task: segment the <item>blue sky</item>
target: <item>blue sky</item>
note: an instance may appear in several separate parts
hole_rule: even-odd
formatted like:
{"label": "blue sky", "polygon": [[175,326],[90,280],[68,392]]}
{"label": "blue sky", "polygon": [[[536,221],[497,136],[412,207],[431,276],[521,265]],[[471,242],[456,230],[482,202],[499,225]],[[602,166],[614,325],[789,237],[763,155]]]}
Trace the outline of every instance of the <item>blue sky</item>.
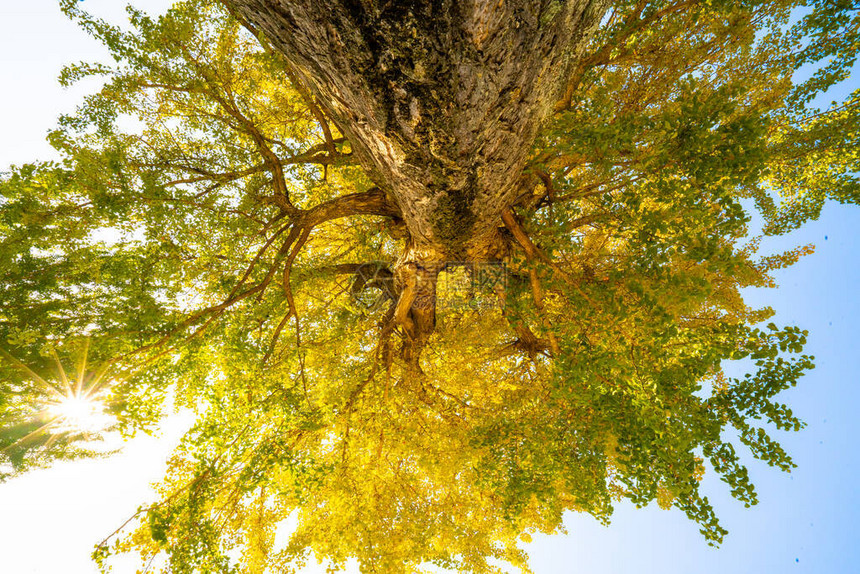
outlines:
{"label": "blue sky", "polygon": [[773,432],[799,465],[789,475],[747,456],[751,479],[757,486],[760,503],[748,509],[730,497],[724,484],[706,476],[704,488],[729,534],[718,550],[707,546],[694,525],[677,510],[637,509],[621,504],[610,528],[603,527],[587,516],[569,515],[565,521],[569,536],[542,538],[532,546],[533,564],[537,574],[586,573],[658,573],[669,574],[746,573],[856,573],[860,555],[855,528],[860,507],[860,490],[857,486],[859,468],[856,442],[860,429],[856,410],[860,400],[860,263],[858,235],[860,228],[860,208],[831,205],[818,221],[789,236],[769,241],[762,249],[778,251],[800,244],[815,243],[817,252],[777,275],[779,289],[750,291],[749,302],[772,305],[777,312],[775,322],[800,326],[810,331],[806,352],[816,357],[816,368],[780,397],[808,424],[800,433]]}
{"label": "blue sky", "polygon": [[[676,510],[636,509],[622,503],[608,529],[584,514],[566,517],[567,535],[537,537],[529,549],[536,574],[672,573],[845,573],[858,571],[860,551],[854,530],[860,508],[860,463],[856,454],[860,425],[855,414],[860,398],[860,207],[828,204],[821,219],[788,236],[770,239],[762,245],[762,253],[777,252],[813,242],[817,252],[777,275],[779,289],[750,291],[750,302],[775,307],[777,323],[797,325],[810,331],[807,353],[815,355],[817,368],[781,397],[808,425],[801,433],[774,432],[799,466],[790,475],[749,459],[750,476],[758,488],[760,504],[748,510],[731,498],[725,485],[706,476],[705,489],[730,534],[719,549],[709,548],[693,523]],[[149,495],[148,484],[159,477],[171,440],[137,439],[121,455],[109,460],[68,463],[0,485],[0,570],[5,574],[88,574],[95,571],[88,558],[93,544],[116,528]],[[91,85],[64,91],[55,81],[63,63],[103,57],[100,47],[61,16],[54,0],[0,3],[0,63],[5,82],[0,94],[0,170],[12,163],[55,157],[43,138],[59,113],[70,110]],[[121,1],[87,0],[88,9],[112,19],[122,18]],[[157,12],[169,4],[168,0],[138,0],[134,5]],[[164,434],[173,437],[183,422],[174,420]],[[134,571],[117,565],[118,574]]]}

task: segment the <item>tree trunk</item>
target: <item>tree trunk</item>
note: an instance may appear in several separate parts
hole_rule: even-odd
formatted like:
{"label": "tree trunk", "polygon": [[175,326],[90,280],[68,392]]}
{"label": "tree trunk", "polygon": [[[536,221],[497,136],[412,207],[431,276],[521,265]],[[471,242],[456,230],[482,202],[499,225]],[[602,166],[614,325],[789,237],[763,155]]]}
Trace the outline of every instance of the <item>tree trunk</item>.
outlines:
{"label": "tree trunk", "polygon": [[410,236],[404,253],[395,268],[395,281],[412,306],[397,313],[414,328],[416,339],[432,331],[435,276],[447,261],[483,261],[503,258],[507,245],[500,232],[502,212],[514,203],[527,157],[540,123],[552,109],[570,69],[580,56],[586,36],[598,23],[608,3],[604,0],[253,0],[223,0],[251,28],[265,36],[286,59],[349,140],[360,162],[400,209]]}

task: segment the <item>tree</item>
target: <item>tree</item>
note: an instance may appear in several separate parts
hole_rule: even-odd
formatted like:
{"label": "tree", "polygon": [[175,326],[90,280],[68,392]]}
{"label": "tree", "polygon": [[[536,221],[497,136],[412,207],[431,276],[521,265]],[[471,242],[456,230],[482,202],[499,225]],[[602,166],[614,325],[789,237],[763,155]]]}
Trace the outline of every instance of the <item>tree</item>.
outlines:
{"label": "tree", "polygon": [[[771,284],[770,271],[797,261],[810,247],[760,259],[748,234],[752,209],[764,220],[764,234],[783,233],[817,216],[825,201],[858,202],[858,92],[822,111],[810,102],[849,75],[858,43],[858,11],[850,2],[651,2],[347,3],[189,0],[156,20],[130,8],[132,32],[95,19],[68,0],[63,9],[110,49],[116,65],[69,65],[62,82],[103,74],[107,83],[50,135],[65,161],[16,167],[0,181],[0,344],[4,345],[0,399],[2,471],[8,475],[63,457],[93,454],[91,435],[69,406],[106,410],[126,435],[156,426],[168,394],[199,417],[171,461],[160,501],[144,508],[95,550],[100,563],[117,551],[136,550],[146,562],[165,554],[171,572],[290,571],[313,553],[338,565],[355,556],[364,571],[411,572],[430,564],[462,571],[491,572],[496,558],[527,570],[526,556],[516,545],[533,531],[556,532],[567,509],[609,520],[615,499],[680,508],[717,544],[725,533],[698,484],[706,468],[722,477],[738,500],[753,505],[757,498],[731,437],[769,464],[788,471],[793,461],[759,423],[796,431],[803,425],[774,395],[796,383],[813,358],[801,354],[806,334],[797,327],[760,326],[773,312],[747,308],[740,289]],[[274,546],[277,526],[296,511],[299,525],[284,548]],[[751,374],[734,379],[724,372],[731,360],[743,360]],[[792,84],[792,73],[809,63],[819,66],[808,81]]]}

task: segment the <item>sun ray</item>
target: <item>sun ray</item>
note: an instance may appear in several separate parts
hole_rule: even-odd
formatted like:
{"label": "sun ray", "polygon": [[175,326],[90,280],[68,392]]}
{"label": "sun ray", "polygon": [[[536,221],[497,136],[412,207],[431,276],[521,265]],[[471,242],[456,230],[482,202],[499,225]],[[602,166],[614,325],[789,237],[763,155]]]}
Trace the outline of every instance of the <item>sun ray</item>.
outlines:
{"label": "sun ray", "polygon": [[[106,362],[97,369],[84,395],[89,398],[95,397],[101,390],[103,382],[103,379],[107,373],[111,365],[111,362]],[[106,379],[105,382],[110,381],[114,381],[117,379]]]}
{"label": "sun ray", "polygon": [[72,397],[74,394],[68,378],[57,353],[55,347],[51,346],[50,350],[56,364],[57,372],[66,392],[67,397]]}
{"label": "sun ray", "polygon": [[50,434],[45,444],[39,449],[43,452],[47,452],[54,443],[58,440],[61,435],[57,434]]}
{"label": "sun ray", "polygon": [[85,339],[83,351],[77,366],[78,370],[75,390],[75,394],[79,395],[81,394],[84,382],[86,369],[86,364],[88,356],[89,344],[89,339]]}
{"label": "sun ray", "polygon": [[58,423],[58,419],[55,418],[44,424],[35,430],[20,438],[13,443],[3,448],[1,452],[6,452],[16,446],[43,432],[48,428]]}
{"label": "sun ray", "polygon": [[66,397],[57,388],[39,375],[20,361],[4,350],[0,348],[0,353],[17,367],[29,375],[33,380],[41,385],[45,391],[61,399]]}
{"label": "sun ray", "polygon": [[[11,449],[18,447],[27,449],[38,446],[37,456],[45,456],[60,441],[79,441],[88,442],[114,427],[115,419],[106,412],[101,396],[104,389],[115,380],[108,376],[114,361],[107,361],[97,368],[88,368],[89,340],[84,344],[75,366],[75,374],[70,378],[54,346],[49,349],[56,366],[54,375],[47,379],[1,348],[0,355],[34,381],[47,395],[36,408],[29,420],[38,424],[38,428],[3,448],[0,452],[5,454]],[[38,435],[46,435],[40,445],[30,444]]]}

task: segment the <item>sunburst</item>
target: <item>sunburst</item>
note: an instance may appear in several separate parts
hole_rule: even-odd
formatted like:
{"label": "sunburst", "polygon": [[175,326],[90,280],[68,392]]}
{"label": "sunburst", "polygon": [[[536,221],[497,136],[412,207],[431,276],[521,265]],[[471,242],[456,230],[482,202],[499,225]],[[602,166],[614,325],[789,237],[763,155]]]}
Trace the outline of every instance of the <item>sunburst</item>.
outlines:
{"label": "sunburst", "polygon": [[0,354],[28,377],[43,395],[34,401],[36,411],[29,420],[41,422],[39,427],[4,448],[4,452],[17,447],[27,447],[28,443],[44,436],[49,437],[42,446],[42,451],[47,451],[59,438],[72,436],[85,441],[99,438],[114,425],[116,419],[105,412],[104,392],[107,388],[109,363],[93,370],[87,370],[89,342],[85,341],[74,376],[70,377],[63,365],[55,349],[51,347],[50,351],[56,367],[56,376],[50,377],[43,376],[1,348]]}

